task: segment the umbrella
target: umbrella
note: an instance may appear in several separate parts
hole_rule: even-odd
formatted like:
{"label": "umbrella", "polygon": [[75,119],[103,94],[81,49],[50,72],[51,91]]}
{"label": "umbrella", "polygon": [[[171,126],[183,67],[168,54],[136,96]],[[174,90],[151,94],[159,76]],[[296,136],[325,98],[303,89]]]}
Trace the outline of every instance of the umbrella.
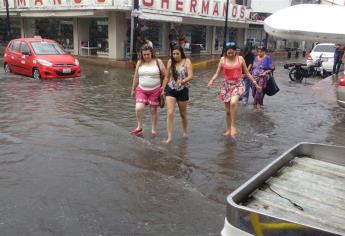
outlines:
{"label": "umbrella", "polygon": [[298,4],[278,11],[264,20],[264,30],[269,34],[280,38],[298,40],[306,40],[322,42],[345,43],[345,29],[344,25],[345,19],[345,6],[330,5],[302,4]]}

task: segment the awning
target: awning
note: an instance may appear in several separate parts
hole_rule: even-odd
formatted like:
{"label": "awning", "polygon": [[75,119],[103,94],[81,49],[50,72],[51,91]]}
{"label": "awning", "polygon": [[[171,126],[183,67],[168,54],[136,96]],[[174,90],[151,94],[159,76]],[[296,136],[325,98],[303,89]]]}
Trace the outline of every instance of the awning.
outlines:
{"label": "awning", "polygon": [[140,13],[139,18],[143,20],[161,21],[169,22],[173,22],[177,23],[182,22],[182,17],[167,15],[163,15],[148,13],[145,12],[141,14]]}

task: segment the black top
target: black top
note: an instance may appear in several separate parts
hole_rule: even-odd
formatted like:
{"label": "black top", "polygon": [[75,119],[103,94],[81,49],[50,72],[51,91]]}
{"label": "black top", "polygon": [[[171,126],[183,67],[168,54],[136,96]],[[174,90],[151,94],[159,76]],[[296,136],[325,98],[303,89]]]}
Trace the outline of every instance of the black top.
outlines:
{"label": "black top", "polygon": [[244,56],[244,59],[247,67],[251,64],[252,66],[255,58],[255,55],[250,51]]}

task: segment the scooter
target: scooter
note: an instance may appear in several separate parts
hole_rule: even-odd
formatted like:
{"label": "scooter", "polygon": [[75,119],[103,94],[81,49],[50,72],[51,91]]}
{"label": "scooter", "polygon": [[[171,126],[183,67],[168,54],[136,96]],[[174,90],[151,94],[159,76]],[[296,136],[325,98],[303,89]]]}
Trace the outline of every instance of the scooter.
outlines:
{"label": "scooter", "polygon": [[315,62],[311,64],[297,63],[284,64],[284,69],[286,69],[290,70],[289,75],[290,80],[296,82],[302,82],[303,78],[309,78],[309,77],[318,75],[318,72],[323,78],[327,77],[325,73],[319,73],[323,71],[322,64],[323,60],[322,59],[322,55],[320,55],[320,56]]}

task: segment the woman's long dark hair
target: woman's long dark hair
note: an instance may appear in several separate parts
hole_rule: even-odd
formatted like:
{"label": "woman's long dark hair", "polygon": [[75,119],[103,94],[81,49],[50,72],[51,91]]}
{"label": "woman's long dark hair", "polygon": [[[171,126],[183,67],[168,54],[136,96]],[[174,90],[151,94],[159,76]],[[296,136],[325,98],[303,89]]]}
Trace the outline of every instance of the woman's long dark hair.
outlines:
{"label": "woman's long dark hair", "polygon": [[178,45],[176,45],[171,48],[171,72],[174,80],[177,81],[178,77],[178,75],[176,69],[176,62],[173,56],[173,52],[174,50],[178,50],[181,54],[181,59],[185,59],[186,57],[184,51],[182,47]]}

